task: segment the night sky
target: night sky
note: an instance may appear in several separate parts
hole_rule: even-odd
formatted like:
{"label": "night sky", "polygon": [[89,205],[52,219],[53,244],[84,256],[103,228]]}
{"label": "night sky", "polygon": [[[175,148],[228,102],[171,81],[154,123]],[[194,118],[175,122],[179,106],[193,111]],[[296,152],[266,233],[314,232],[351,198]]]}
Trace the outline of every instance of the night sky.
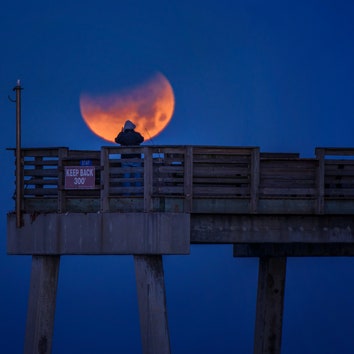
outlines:
{"label": "night sky", "polygon": [[[49,1],[4,1],[0,7],[0,137],[1,232],[0,245],[0,344],[2,353],[22,353],[23,347],[31,264],[31,256],[6,256],[6,213],[14,209],[14,156],[7,148],[15,146],[15,104],[9,101],[8,96],[14,98],[13,88],[19,78],[22,85],[22,142],[24,147],[43,147],[66,146],[72,149],[98,150],[110,144],[91,132],[81,117],[79,102],[81,93],[107,95],[140,84],[159,72],[166,76],[174,89],[175,109],[171,122],[152,143],[164,145],[184,145],[259,146],[263,152],[298,152],[305,157],[313,157],[315,147],[354,147],[354,1],[318,0],[276,1],[242,0],[98,1],[76,2],[71,0]],[[165,256],[164,262],[172,353],[252,353],[256,300],[258,259],[233,259],[231,245],[205,246],[194,245],[189,256]],[[141,344],[133,258],[129,256],[61,257],[53,347],[53,354],[100,353],[141,353]],[[354,260],[350,258],[288,258],[282,345],[283,354],[351,354],[354,350]]]}

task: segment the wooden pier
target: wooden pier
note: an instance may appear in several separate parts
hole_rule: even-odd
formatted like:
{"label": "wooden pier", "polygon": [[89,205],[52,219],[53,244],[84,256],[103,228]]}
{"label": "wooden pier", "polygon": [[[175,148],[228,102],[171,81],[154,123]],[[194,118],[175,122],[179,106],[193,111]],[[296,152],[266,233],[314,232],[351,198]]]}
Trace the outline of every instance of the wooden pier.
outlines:
{"label": "wooden pier", "polygon": [[100,151],[82,151],[65,148],[21,148],[20,161],[16,161],[16,210],[8,214],[7,253],[15,255],[32,255],[32,269],[24,353],[51,353],[58,275],[61,255],[133,255],[135,264],[143,354],[169,354],[170,348],[162,255],[175,254],[188,255],[192,244],[233,244],[234,257],[259,257],[259,273],[255,328],[254,354],[280,353],[287,256],[354,256],[354,148],[316,148],[313,158],[302,158],[296,153],[265,153],[254,147],[178,146],[142,146],[138,147],[102,147]]}

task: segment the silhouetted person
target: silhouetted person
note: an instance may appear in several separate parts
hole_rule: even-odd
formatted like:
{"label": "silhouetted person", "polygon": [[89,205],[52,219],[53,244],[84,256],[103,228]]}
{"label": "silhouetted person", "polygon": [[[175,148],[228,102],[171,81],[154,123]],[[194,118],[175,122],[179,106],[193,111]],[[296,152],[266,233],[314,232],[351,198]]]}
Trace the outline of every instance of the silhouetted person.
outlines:
{"label": "silhouetted person", "polygon": [[[140,145],[144,141],[144,137],[140,133],[135,131],[136,125],[129,120],[127,120],[124,125],[121,131],[115,139],[115,142],[123,146],[133,146]],[[124,168],[137,168],[141,166],[141,163],[138,161],[134,161],[134,159],[140,159],[142,155],[138,154],[121,154],[122,161],[121,166]],[[128,187],[131,185],[129,181],[130,178],[140,179],[142,175],[138,172],[131,173],[127,172],[123,175],[128,181],[123,183],[123,187]],[[140,187],[142,185],[140,181],[136,181],[135,184],[136,187]],[[126,193],[123,194],[127,195]]]}
{"label": "silhouetted person", "polygon": [[130,146],[139,145],[144,141],[144,137],[139,133],[134,130],[136,127],[134,123],[133,123],[129,120],[127,120],[124,125],[121,132],[118,135],[115,139],[115,142],[123,146]]}

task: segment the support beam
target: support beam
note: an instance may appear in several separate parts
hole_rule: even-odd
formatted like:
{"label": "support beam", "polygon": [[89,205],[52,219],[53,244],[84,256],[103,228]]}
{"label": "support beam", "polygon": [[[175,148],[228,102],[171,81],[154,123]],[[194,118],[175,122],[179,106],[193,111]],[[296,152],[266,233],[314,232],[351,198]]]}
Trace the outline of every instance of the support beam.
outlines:
{"label": "support beam", "polygon": [[254,354],[281,354],[281,349],[282,325],[284,298],[286,267],[286,257],[261,257],[259,261],[258,291],[257,298],[254,349]]}
{"label": "support beam", "polygon": [[[80,213],[60,213],[22,214],[24,223],[20,229],[16,227],[15,214],[8,213],[8,234],[7,250],[8,254],[55,255],[92,255],[119,254],[144,255],[149,254],[153,255],[162,254],[190,254],[190,214],[184,213],[149,212],[125,213]],[[131,230],[135,231],[133,235]]]}
{"label": "support beam", "polygon": [[165,288],[164,279],[163,264],[161,255],[145,255],[139,256],[134,256],[137,289],[140,317],[140,324],[143,354],[170,354],[170,345],[168,325]]}
{"label": "support beam", "polygon": [[52,341],[54,326],[54,321],[56,301],[56,295],[58,280],[60,256],[32,256],[32,268],[30,286],[27,318],[24,353],[27,354],[50,354],[52,349]]}
{"label": "support beam", "polygon": [[322,257],[345,256],[347,257],[354,256],[354,243],[241,243],[233,245],[233,253],[234,257]]}
{"label": "support beam", "polygon": [[354,220],[353,215],[346,214],[338,215],[300,215],[270,214],[213,214],[191,214],[191,234],[190,243],[197,243],[264,243],[354,243]]}

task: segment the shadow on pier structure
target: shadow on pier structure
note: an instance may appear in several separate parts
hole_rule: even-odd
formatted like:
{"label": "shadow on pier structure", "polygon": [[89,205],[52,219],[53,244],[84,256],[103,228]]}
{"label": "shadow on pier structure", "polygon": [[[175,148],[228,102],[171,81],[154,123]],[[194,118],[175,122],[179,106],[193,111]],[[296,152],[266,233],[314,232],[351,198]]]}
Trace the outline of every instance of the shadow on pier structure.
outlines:
{"label": "shadow on pier structure", "polygon": [[[255,328],[254,353],[280,353],[287,257],[326,256],[353,256],[354,249],[354,148],[317,148],[313,158],[301,158],[297,153],[263,153],[256,147],[180,146],[143,146],[137,147],[102,147],[100,151],[81,151],[64,148],[23,148],[16,152],[16,211],[8,214],[7,253],[13,255],[32,255],[32,269],[24,353],[51,353],[58,275],[61,255],[134,255],[143,353],[170,354],[170,347],[162,255],[173,254],[188,255],[192,244],[233,244],[235,257],[259,257],[259,273]],[[126,160],[123,156],[135,156]]]}

